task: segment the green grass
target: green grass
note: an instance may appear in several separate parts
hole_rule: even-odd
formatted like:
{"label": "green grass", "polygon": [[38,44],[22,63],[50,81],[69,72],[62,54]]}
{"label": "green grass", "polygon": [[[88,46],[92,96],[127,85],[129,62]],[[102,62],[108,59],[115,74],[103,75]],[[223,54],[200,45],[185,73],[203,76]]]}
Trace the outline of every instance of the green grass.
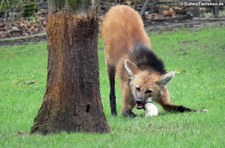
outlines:
{"label": "green grass", "polygon": [[[143,118],[143,111],[133,110],[140,116],[136,119],[127,119],[122,117],[120,112],[119,117],[111,117],[108,98],[109,88],[103,50],[99,50],[101,90],[101,96],[105,114],[112,131],[108,134],[63,133],[45,136],[29,134],[33,121],[42,102],[45,91],[47,68],[47,54],[46,43],[31,44],[23,46],[4,47],[0,47],[0,147],[61,147],[142,147],[160,147],[164,148],[185,147],[224,147],[225,143],[224,137],[225,133],[225,48],[225,27],[194,31],[182,30],[174,32],[167,32],[159,34],[155,33],[151,33],[151,40],[156,54],[163,59],[168,70],[175,70],[177,73],[174,79],[168,86],[171,93],[172,102],[194,108],[208,109],[208,113],[192,113],[176,114],[164,112],[161,107],[159,116],[151,118]],[[117,89],[118,112],[121,110],[121,94],[119,89]],[[102,42],[99,40],[99,48],[102,49]]]}

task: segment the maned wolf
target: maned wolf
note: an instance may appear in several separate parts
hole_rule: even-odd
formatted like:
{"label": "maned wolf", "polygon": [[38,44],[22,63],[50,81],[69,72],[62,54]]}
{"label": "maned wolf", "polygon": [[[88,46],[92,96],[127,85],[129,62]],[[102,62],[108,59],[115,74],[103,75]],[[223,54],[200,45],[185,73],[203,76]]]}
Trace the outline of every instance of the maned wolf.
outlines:
{"label": "maned wolf", "polygon": [[122,115],[126,117],[133,117],[137,116],[131,110],[136,106],[137,109],[144,109],[144,105],[148,102],[155,101],[159,103],[166,111],[175,112],[185,112],[198,111],[182,106],[174,105],[170,103],[170,97],[168,89],[167,90],[166,85],[174,76],[176,72],[166,72],[163,62],[151,51],[151,45],[147,35],[144,29],[144,26],[140,16],[135,10],[127,6],[115,6],[110,9],[104,17],[102,24],[101,30],[101,34],[104,44],[107,67],[110,84],[110,97],[111,115],[117,115],[116,107],[115,84],[115,78],[116,72],[120,78],[123,100]]}

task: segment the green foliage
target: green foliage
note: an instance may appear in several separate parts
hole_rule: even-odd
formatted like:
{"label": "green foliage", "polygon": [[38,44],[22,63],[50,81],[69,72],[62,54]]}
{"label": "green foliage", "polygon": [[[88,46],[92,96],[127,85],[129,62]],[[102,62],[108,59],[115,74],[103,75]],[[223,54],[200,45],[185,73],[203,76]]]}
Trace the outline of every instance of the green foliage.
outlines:
{"label": "green foliage", "polygon": [[[160,147],[164,148],[185,147],[223,147],[225,144],[224,138],[225,132],[224,119],[225,111],[225,74],[225,57],[225,27],[195,31],[183,30],[172,32],[166,32],[161,34],[151,33],[151,38],[153,49],[159,57],[163,59],[168,70],[176,70],[176,75],[168,87],[171,93],[172,102],[193,108],[208,109],[208,113],[192,113],[176,114],[164,112],[161,107],[159,116],[151,118],[143,118],[143,111],[133,110],[140,116],[136,119],[127,119],[122,117],[120,113],[118,117],[112,117],[110,114],[108,94],[109,94],[109,86],[105,64],[103,47],[101,39],[99,42],[99,56],[101,88],[101,97],[105,113],[112,132],[107,134],[64,133],[46,136],[36,135],[28,135],[36,114],[42,103],[45,89],[47,74],[47,48],[46,43],[33,44],[22,46],[4,47],[0,47],[0,143],[0,147]],[[118,111],[121,111],[121,95],[118,83],[117,85],[117,92]]]}
{"label": "green foliage", "polygon": [[83,9],[87,10],[91,5],[91,0],[70,0],[69,3],[70,7],[72,10],[76,10],[78,8],[76,7],[81,7]]}
{"label": "green foliage", "polygon": [[79,2],[79,0],[72,0],[68,2],[70,3],[69,4],[73,11],[74,10],[76,9]]}
{"label": "green foliage", "polygon": [[1,0],[1,4],[0,11],[5,11],[9,9],[19,3],[19,0],[15,0],[5,1]]}
{"label": "green foliage", "polygon": [[23,5],[24,11],[23,16],[25,17],[29,17],[34,15],[36,7],[36,4],[34,0],[28,2]]}
{"label": "green foliage", "polygon": [[24,13],[22,13],[24,17],[29,17],[34,15],[36,8],[36,4],[35,0],[7,0],[9,1],[4,1],[0,2],[0,11],[3,12],[9,12],[7,11],[13,12],[21,11]]}

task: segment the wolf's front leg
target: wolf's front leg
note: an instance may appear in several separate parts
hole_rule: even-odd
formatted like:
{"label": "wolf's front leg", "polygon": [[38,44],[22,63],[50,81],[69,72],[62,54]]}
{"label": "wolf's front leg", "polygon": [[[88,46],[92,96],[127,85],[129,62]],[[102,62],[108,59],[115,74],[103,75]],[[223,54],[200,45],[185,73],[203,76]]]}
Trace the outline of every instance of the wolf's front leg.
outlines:
{"label": "wolf's front leg", "polygon": [[135,118],[136,116],[136,114],[132,112],[132,110],[135,106],[135,102],[133,98],[133,96],[130,90],[129,86],[123,86],[122,89],[123,99],[122,114],[125,118],[126,117]]}
{"label": "wolf's front leg", "polygon": [[166,87],[165,89],[164,87],[162,95],[157,102],[162,106],[165,111],[172,112],[189,112],[198,111],[193,109],[183,106],[183,105],[178,106],[180,105],[175,105],[170,103],[170,95]]}

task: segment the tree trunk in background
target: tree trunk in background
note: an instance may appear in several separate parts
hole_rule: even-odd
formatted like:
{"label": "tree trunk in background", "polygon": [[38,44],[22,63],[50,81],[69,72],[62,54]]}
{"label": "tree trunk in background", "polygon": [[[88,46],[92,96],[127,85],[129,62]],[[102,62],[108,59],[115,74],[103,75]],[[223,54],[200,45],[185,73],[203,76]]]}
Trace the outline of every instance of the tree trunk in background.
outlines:
{"label": "tree trunk in background", "polygon": [[150,0],[145,0],[144,4],[140,12],[141,17],[144,18],[147,7],[149,6]]}
{"label": "tree trunk in background", "polygon": [[49,12],[47,28],[48,46],[48,73],[46,93],[45,94],[43,103],[34,121],[34,124],[31,129],[31,133],[36,133],[36,132],[44,134],[64,131],[69,132],[81,132],[102,133],[106,133],[110,131],[102,107],[99,88],[99,73],[97,49],[98,31],[97,0],[49,0]]}
{"label": "tree trunk in background", "polygon": [[200,7],[199,6],[195,6],[194,9],[194,17],[200,17]]}
{"label": "tree trunk in background", "polygon": [[[213,6],[213,15],[216,17],[218,17],[219,13],[219,6]],[[212,0],[213,3],[217,3],[218,5],[219,1],[220,0]]]}

